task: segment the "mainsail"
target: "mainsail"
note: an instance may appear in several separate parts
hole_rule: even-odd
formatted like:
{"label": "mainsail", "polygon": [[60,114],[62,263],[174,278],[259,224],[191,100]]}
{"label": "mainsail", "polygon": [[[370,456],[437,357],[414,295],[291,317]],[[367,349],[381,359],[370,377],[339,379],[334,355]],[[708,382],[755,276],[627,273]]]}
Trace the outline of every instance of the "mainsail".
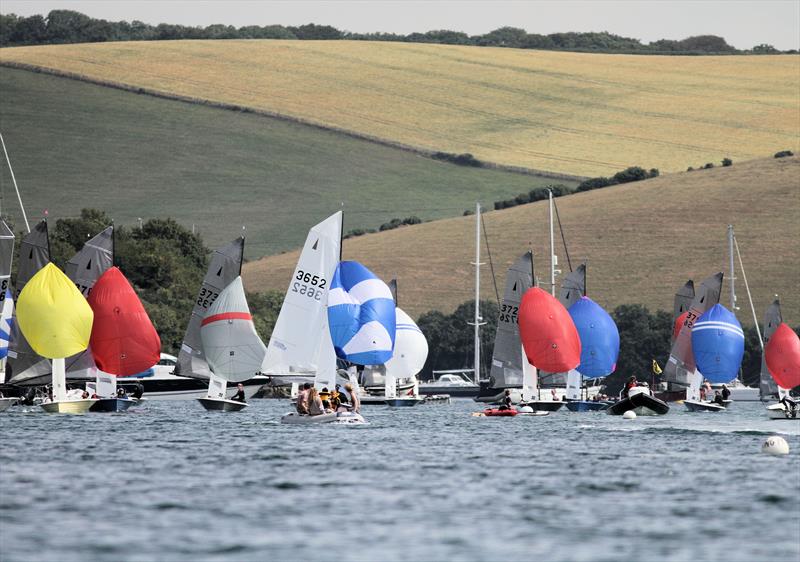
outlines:
{"label": "mainsail", "polygon": [[696,293],[680,331],[673,343],[669,358],[664,369],[663,380],[689,386],[691,376],[694,372],[696,367],[691,345],[691,330],[696,321],[708,310],[718,303],[724,274],[720,272],[704,280]]}
{"label": "mainsail", "polygon": [[101,371],[118,376],[130,376],[147,370],[159,361],[161,345],[159,337],[134,289],[117,267],[110,267],[93,285],[88,301],[94,313],[94,321],[90,342],[92,355],[97,366]]}
{"label": "mainsail", "polygon": [[196,299],[182,344],[179,353],[179,370],[178,375],[202,379],[208,379],[211,373],[203,351],[200,332],[202,320],[206,316],[208,308],[213,305],[222,290],[240,275],[243,256],[244,237],[240,237],[223,247],[214,251],[210,264]]}
{"label": "mainsail", "polygon": [[716,304],[698,319],[691,330],[691,338],[692,350],[698,371],[712,383],[728,383],[737,377],[743,359],[745,338],[740,324],[733,313],[720,304]]}
{"label": "mainsail", "polygon": [[201,338],[206,359],[214,375],[230,382],[240,382],[253,377],[259,372],[266,352],[266,347],[255,330],[243,287],[241,277],[237,278],[225,288],[208,310],[201,326]]}
{"label": "mainsail", "polygon": [[0,218],[0,383],[5,382],[5,368],[13,321],[13,297],[10,290],[10,278],[14,252],[15,236],[6,223]]}
{"label": "mainsail", "polygon": [[[331,380],[335,377],[336,359],[330,339],[327,314],[328,291],[340,256],[342,221],[342,212],[339,211],[310,229],[270,338],[261,371],[272,376],[272,382],[311,382],[317,373],[324,372],[324,380]],[[287,375],[286,381],[282,380],[280,375]],[[306,380],[299,379],[303,375],[307,376]]]}
{"label": "mainsail", "polygon": [[[762,349],[762,355],[759,385],[759,393],[761,401],[765,402],[770,400],[779,398],[779,390],[777,384],[770,373],[766,361],[766,355]],[[764,322],[764,328],[763,337],[765,346],[782,322],[782,317],[780,307],[780,301],[776,298],[766,312]]]}
{"label": "mainsail", "polygon": [[689,279],[676,293],[674,299],[673,324],[675,324],[690,308],[695,296],[694,281]]}
{"label": "mainsail", "polygon": [[[9,345],[8,356],[11,369],[11,375],[8,382],[14,384],[34,384],[36,379],[49,375],[51,368],[50,363],[40,356],[33,350],[20,329],[17,320],[18,311],[15,309],[11,329],[11,340]],[[16,281],[16,301],[29,280],[49,262],[50,256],[47,221],[42,219],[22,240],[20,248],[18,271]]]}
{"label": "mainsail", "polygon": [[507,274],[503,301],[500,307],[494,345],[490,375],[490,387],[498,389],[511,388],[520,388],[523,384],[523,361],[527,361],[522,352],[518,320],[520,304],[524,293],[533,286],[533,257],[532,252],[528,251],[516,260],[508,270]]}

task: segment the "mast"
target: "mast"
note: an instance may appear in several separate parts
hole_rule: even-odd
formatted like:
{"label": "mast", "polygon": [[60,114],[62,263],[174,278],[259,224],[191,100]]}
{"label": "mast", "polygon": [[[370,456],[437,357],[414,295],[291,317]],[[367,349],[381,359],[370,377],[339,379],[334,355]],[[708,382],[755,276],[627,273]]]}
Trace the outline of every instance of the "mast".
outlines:
{"label": "mast", "polygon": [[553,202],[552,191],[548,190],[548,205],[549,227],[550,257],[550,279],[551,295],[555,296],[555,259],[556,261],[554,246],[553,214]]}
{"label": "mast", "polygon": [[2,134],[0,132],[0,144],[2,144],[2,148],[7,162],[12,180],[20,206],[23,217],[26,227],[27,233],[31,232],[26,213],[25,209],[22,202],[18,187],[10,160]]}
{"label": "mast", "polygon": [[731,311],[735,314],[736,309],[735,280],[734,257],[734,248],[733,241],[734,239],[733,226],[728,224],[727,231],[729,260],[730,282],[730,305]]}
{"label": "mast", "polygon": [[475,266],[475,298],[474,321],[474,376],[476,385],[480,385],[480,326],[482,326],[479,306],[480,286],[480,247],[481,219],[481,210],[480,203],[476,203],[476,255],[474,264]]}

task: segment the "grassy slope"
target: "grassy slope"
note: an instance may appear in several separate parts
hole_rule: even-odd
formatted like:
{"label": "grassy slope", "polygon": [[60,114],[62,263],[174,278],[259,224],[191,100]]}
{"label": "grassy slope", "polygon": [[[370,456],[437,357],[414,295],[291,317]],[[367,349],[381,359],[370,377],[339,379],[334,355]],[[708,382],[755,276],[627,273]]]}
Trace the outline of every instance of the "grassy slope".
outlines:
{"label": "grassy slope", "polygon": [[[29,215],[34,218],[47,208],[53,218],[77,215],[83,206],[104,209],[120,223],[135,224],[137,217],[173,216],[186,225],[196,224],[209,244],[214,245],[238,236],[242,224],[248,228],[247,255],[257,257],[296,247],[310,225],[346,204],[347,228],[376,227],[394,217],[418,216],[424,220],[459,215],[478,199],[491,200],[506,198],[553,181],[510,173],[461,167],[434,161],[405,152],[305,126],[269,118],[154,98],[31,72],[1,68],[0,73],[0,124]],[[0,172],[5,203],[3,211],[22,223],[5,162]]]}
{"label": "grassy slope", "polygon": [[[557,200],[573,262],[588,257],[588,294],[608,310],[622,303],[645,303],[652,309],[671,310],[674,292],[690,277],[697,281],[719,270],[727,271],[726,225],[733,223],[760,318],[775,293],[782,297],[784,320],[794,326],[800,323],[800,298],[796,295],[800,269],[800,222],[800,157],[752,161],[722,168],[684,173],[569,196]],[[464,217],[410,227],[344,242],[344,258],[361,260],[383,278],[398,277],[401,305],[414,316],[431,308],[449,311],[473,295],[474,218]],[[542,202],[484,214],[499,287],[503,287],[506,267],[533,242],[538,276],[546,281],[549,277],[547,257],[547,205]],[[294,252],[248,264],[243,273],[250,288],[285,290],[298,254]],[[742,279],[738,273],[739,319],[746,323],[752,323]],[[488,266],[483,267],[482,296],[494,298]],[[561,269],[568,271],[563,252],[559,251]],[[722,302],[728,306],[727,291]]]}
{"label": "grassy slope", "polygon": [[589,54],[416,44],[333,41],[185,41],[91,44],[2,49],[0,61],[16,61],[181,95],[248,106],[434,150],[474,153],[477,157],[496,162],[579,175],[606,175],[631,165],[677,171],[730,157],[736,161],[771,155],[778,150],[800,148],[800,56],[770,56],[681,57]]}

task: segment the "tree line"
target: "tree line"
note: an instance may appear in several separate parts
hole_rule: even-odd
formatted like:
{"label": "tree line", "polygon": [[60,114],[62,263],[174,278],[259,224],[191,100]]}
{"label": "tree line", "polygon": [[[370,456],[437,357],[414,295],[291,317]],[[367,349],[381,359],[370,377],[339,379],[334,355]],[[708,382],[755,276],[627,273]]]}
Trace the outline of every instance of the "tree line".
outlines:
{"label": "tree line", "polygon": [[[646,44],[637,39],[625,37],[606,32],[577,32],[538,34],[514,27],[502,27],[482,35],[473,35],[451,30],[436,30],[406,34],[380,33],[352,33],[330,26],[311,23],[299,26],[268,25],[264,26],[253,25],[238,27],[220,24],[213,24],[205,27],[168,24],[151,25],[137,20],[112,22],[93,18],[74,10],[52,10],[47,16],[37,15],[22,17],[12,14],[0,14],[0,46],[9,46],[97,42],[195,39],[284,39],[307,40],[350,40],[425,43],[604,53],[705,55],[710,54],[774,54],[782,52],[768,44],[761,44],[747,50],[739,50],[727,43],[724,38],[712,35],[693,36],[680,40],[663,39]],[[796,49],[784,53],[797,53]]]}
{"label": "tree line", "polygon": [[[211,251],[205,246],[200,235],[167,218],[147,220],[139,227],[115,226],[114,261],[136,290],[161,338],[163,351],[177,355],[199,287],[206,272]],[[605,379],[611,391],[617,390],[632,373],[642,380],[650,380],[650,366],[653,358],[663,366],[669,353],[673,323],[671,314],[663,311],[650,312],[643,304],[625,304],[615,308],[611,314],[620,332],[620,352],[616,372]],[[471,368],[473,359],[473,332],[469,325],[473,318],[475,304],[473,299],[462,304],[449,314],[434,310],[421,314],[418,324],[428,341],[430,352],[422,373],[423,378],[431,378],[433,370]],[[111,218],[97,209],[83,209],[79,218],[60,219],[49,229],[51,260],[62,269],[87,240],[113,223]],[[246,294],[257,331],[266,343],[269,339],[283,301],[284,291],[275,291]],[[496,301],[481,300],[480,312],[485,324],[481,329],[482,373],[489,374],[499,309]],[[746,343],[742,369],[744,383],[751,385],[757,384],[760,368],[761,353],[754,325],[744,327]],[[14,263],[18,263],[19,243]]]}

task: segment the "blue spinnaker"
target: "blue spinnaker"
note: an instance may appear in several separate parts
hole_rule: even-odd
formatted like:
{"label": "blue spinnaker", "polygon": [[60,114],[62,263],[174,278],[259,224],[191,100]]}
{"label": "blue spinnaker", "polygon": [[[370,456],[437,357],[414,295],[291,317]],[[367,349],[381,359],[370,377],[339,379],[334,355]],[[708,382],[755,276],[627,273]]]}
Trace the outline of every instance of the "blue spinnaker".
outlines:
{"label": "blue spinnaker", "polygon": [[392,358],[396,329],[396,319],[395,304],[389,287],[362,264],[354,261],[344,261],[339,263],[333,277],[328,296],[328,322],[332,340],[337,356],[353,363],[364,365],[380,365]]}
{"label": "blue spinnaker", "polygon": [[619,352],[620,341],[619,334],[616,324],[607,312],[590,298],[584,296],[569,308],[569,312],[577,329],[581,342],[581,362],[576,369],[585,379],[605,377],[615,370]]}
{"label": "blue spinnaker", "polygon": [[726,383],[736,378],[741,365],[744,352],[744,335],[740,324],[735,315],[719,303],[699,317],[693,326],[691,332],[692,348],[697,368],[702,375],[712,383]]}

